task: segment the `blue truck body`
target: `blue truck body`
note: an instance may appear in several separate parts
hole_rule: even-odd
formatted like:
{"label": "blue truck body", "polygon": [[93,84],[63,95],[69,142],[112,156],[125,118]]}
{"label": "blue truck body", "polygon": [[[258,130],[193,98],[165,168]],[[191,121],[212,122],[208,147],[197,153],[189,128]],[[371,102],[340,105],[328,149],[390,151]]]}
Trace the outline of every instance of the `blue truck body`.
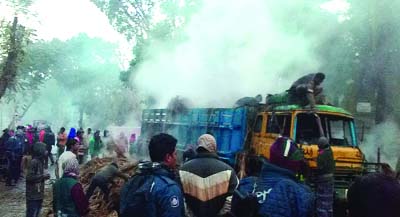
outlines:
{"label": "blue truck body", "polygon": [[149,137],[161,132],[168,133],[174,136],[178,141],[177,149],[180,151],[184,151],[187,145],[196,144],[199,136],[207,132],[211,132],[215,137],[217,141],[217,145],[218,155],[232,164],[235,159],[235,154],[239,151],[243,149],[247,132],[249,109],[248,107],[239,107],[237,108],[199,108],[189,109],[185,112],[174,114],[169,113],[167,109],[148,109],[143,111],[142,118],[142,135],[146,135]]}

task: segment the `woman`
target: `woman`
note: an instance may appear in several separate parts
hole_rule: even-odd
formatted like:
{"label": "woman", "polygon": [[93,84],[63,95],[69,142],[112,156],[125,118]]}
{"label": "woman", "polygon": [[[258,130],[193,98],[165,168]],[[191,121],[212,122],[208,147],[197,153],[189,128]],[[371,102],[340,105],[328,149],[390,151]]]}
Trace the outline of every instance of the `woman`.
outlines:
{"label": "woman", "polygon": [[89,210],[88,208],[89,204],[84,193],[82,185],[78,182],[79,172],[79,164],[76,158],[72,158],[65,162],[64,167],[64,173],[61,179],[57,180],[53,187],[53,209],[57,216],[79,217],[87,214]]}

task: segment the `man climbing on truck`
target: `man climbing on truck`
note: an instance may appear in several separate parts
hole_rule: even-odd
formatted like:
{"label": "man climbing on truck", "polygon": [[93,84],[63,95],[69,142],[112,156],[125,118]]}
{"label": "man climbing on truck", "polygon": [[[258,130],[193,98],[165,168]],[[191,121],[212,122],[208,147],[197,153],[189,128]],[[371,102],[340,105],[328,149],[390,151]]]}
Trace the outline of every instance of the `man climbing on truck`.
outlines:
{"label": "man climbing on truck", "polygon": [[298,104],[302,106],[309,105],[311,109],[314,109],[317,102],[321,101],[323,88],[319,85],[323,82],[325,78],[325,74],[321,72],[317,73],[312,73],[304,76],[295,81],[287,91],[289,95],[289,99],[288,100],[290,104]]}

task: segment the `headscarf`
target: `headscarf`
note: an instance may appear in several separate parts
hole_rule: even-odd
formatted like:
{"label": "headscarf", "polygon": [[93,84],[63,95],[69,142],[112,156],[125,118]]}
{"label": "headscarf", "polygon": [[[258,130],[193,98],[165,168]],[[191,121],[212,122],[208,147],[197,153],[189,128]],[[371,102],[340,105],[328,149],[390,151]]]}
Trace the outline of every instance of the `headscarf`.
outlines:
{"label": "headscarf", "polygon": [[68,135],[68,139],[74,139],[72,138],[76,137],[76,129],[75,128],[71,128]]}
{"label": "headscarf", "polygon": [[79,164],[77,159],[75,158],[70,158],[72,159],[68,159],[63,165],[64,169],[64,174],[70,176],[74,177],[78,177],[79,175]]}

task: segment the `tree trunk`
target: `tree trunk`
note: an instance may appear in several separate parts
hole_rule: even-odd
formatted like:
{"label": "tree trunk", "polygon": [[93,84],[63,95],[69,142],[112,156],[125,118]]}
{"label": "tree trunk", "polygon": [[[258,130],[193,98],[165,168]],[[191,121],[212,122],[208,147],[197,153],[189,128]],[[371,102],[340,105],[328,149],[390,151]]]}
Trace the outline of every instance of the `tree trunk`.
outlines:
{"label": "tree trunk", "polygon": [[83,107],[79,109],[79,124],[78,122],[79,128],[83,128],[83,117],[84,111]]}
{"label": "tree trunk", "polygon": [[17,32],[18,18],[14,16],[14,19],[10,35],[10,49],[9,49],[7,58],[0,77],[0,99],[3,97],[7,89],[15,80],[17,73],[17,69],[18,47],[18,42],[16,36],[17,36]]}

